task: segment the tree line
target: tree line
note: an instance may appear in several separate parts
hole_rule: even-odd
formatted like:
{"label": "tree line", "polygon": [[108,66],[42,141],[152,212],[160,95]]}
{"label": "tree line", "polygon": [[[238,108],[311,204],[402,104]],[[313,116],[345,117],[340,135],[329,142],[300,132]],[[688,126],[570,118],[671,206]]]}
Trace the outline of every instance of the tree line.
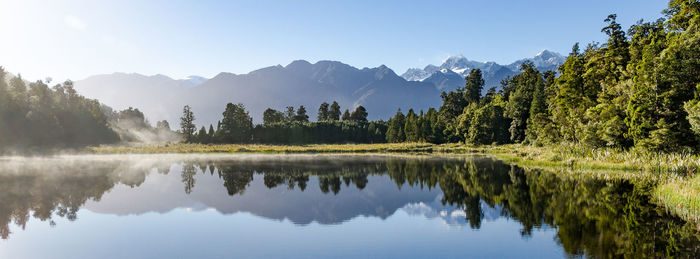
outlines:
{"label": "tree line", "polygon": [[156,127],[152,127],[141,111],[130,107],[121,111],[116,111],[96,100],[83,97],[76,92],[73,82],[69,80],[50,87],[51,79],[39,80],[29,83],[20,76],[12,76],[0,66],[0,152],[17,151],[23,152],[57,148],[74,148],[86,146],[115,143],[120,141],[131,142],[152,142],[175,141],[180,140],[180,135],[171,130],[167,121],[158,121]]}
{"label": "tree line", "polygon": [[386,124],[381,121],[367,121],[368,111],[362,106],[358,106],[351,113],[348,108],[341,114],[340,106],[335,100],[332,104],[322,103],[318,110],[317,121],[311,122],[304,106],[294,107],[286,107],[284,112],[269,108],[263,112],[263,124],[253,125],[253,120],[243,104],[228,103],[222,115],[222,119],[218,121],[216,127],[211,123],[208,128],[203,126],[197,131],[194,123],[195,117],[190,106],[184,106],[180,126],[180,130],[186,142],[207,144],[222,143],[246,143],[279,144],[330,143],[380,143],[385,142]]}

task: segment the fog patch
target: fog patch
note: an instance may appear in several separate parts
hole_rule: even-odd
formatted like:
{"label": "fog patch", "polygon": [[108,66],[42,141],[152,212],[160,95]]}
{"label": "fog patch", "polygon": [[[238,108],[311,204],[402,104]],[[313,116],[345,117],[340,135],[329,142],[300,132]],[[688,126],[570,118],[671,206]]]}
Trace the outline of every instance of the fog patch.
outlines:
{"label": "fog patch", "polygon": [[170,127],[169,122],[165,120],[156,122],[156,127],[154,127],[150,124],[141,111],[130,107],[127,109],[117,112],[112,111],[110,107],[103,107],[103,111],[107,116],[110,126],[119,136],[122,142],[131,143],[149,143],[147,144],[178,142],[182,140],[181,134],[171,130]]}

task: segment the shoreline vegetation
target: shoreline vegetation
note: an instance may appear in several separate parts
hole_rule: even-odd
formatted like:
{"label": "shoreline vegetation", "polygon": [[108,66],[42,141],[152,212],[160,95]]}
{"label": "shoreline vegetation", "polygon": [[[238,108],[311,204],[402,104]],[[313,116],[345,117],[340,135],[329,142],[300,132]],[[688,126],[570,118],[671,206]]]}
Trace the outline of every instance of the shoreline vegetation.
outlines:
{"label": "shoreline vegetation", "polygon": [[291,145],[231,144],[195,144],[178,143],[174,144],[162,144],[106,145],[88,148],[89,153],[104,154],[156,154],[179,153],[199,154],[203,153],[232,154],[252,153],[273,154],[421,154],[447,155],[464,154],[489,156],[518,166],[545,169],[557,171],[561,175],[575,176],[582,175],[609,180],[626,180],[653,186],[653,193],[656,202],[672,213],[690,222],[700,223],[700,155],[689,153],[661,153],[638,150],[625,150],[609,148],[592,149],[579,145],[537,146],[517,144],[486,146],[473,146],[461,144],[399,143],[365,144],[325,144]]}

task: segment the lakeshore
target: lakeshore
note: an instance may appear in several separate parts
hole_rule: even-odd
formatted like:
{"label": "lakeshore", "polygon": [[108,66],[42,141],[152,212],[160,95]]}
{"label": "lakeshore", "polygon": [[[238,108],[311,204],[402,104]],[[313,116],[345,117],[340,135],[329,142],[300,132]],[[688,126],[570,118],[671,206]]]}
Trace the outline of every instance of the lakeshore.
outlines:
{"label": "lakeshore", "polygon": [[656,203],[663,206],[670,212],[692,222],[700,223],[700,157],[694,154],[674,153],[660,153],[632,150],[604,149],[590,149],[575,145],[546,146],[540,147],[519,144],[486,146],[472,146],[460,144],[400,143],[365,144],[332,144],[286,145],[230,144],[189,144],[177,143],[154,145],[143,144],[91,147],[87,149],[90,153],[105,154],[156,154],[179,153],[193,154],[210,153],[287,153],[292,154],[299,153],[318,154],[327,153],[360,154],[371,153],[375,154],[386,153],[453,155],[465,154],[490,156],[518,166],[554,170],[561,174],[580,175],[610,180],[625,179],[652,185]]}

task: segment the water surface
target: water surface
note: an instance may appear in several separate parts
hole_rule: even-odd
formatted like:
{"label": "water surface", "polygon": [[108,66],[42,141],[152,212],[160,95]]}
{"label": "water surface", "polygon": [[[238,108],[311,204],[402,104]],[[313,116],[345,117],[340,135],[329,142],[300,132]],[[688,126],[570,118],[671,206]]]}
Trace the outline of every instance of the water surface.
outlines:
{"label": "water surface", "polygon": [[549,172],[528,170],[486,158],[478,157],[293,155],[145,155],[141,156],[97,156],[38,158],[3,158],[0,163],[0,258],[219,258],[242,257],[421,257],[425,258],[446,257],[547,258],[578,257],[680,257],[697,258],[700,253],[699,233],[690,226],[650,202],[649,188],[624,181],[604,181],[580,177],[561,177]]}

